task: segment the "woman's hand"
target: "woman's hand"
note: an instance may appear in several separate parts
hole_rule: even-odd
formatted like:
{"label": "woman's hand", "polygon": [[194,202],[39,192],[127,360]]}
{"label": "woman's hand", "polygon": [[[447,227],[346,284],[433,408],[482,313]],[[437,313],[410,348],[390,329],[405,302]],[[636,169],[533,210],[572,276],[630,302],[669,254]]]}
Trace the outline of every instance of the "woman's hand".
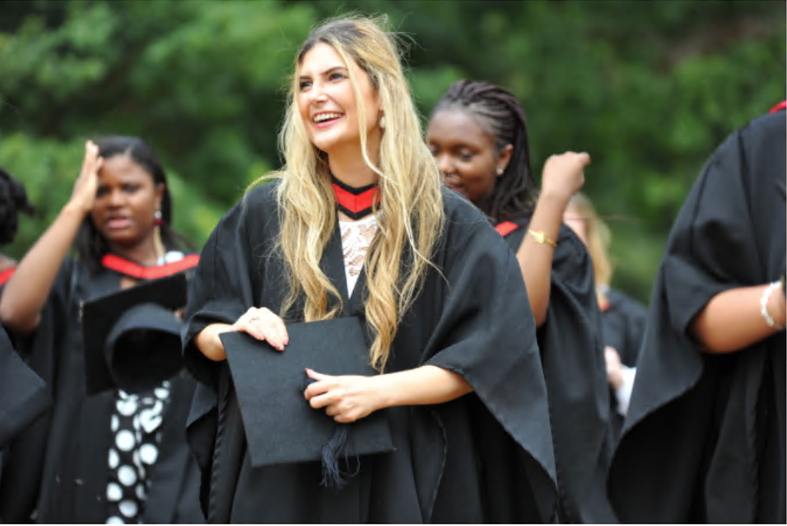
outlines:
{"label": "woman's hand", "polygon": [[277,350],[283,351],[289,340],[286,328],[282,319],[268,309],[251,307],[231,325],[224,323],[215,323],[209,325],[195,335],[194,342],[196,346],[204,356],[213,361],[221,361],[226,360],[226,352],[219,335],[228,332],[244,332],[261,341],[266,341]]}
{"label": "woman's hand", "polygon": [[267,341],[271,346],[280,351],[283,351],[288,342],[288,334],[283,320],[273,312],[266,308],[259,308],[251,307],[232,325],[230,330],[247,333],[258,340]]}
{"label": "woman's hand", "polygon": [[88,141],[85,146],[85,152],[81,169],[80,174],[75,183],[70,201],[86,214],[90,212],[94,206],[98,184],[98,173],[103,163],[103,158],[99,157],[99,150],[97,145],[91,141]]}
{"label": "woman's hand", "polygon": [[542,173],[542,186],[541,193],[550,197],[556,197],[567,202],[573,194],[580,190],[584,184],[584,167],[592,161],[588,153],[583,152],[579,153],[570,151],[559,155],[551,155],[545,163]]}
{"label": "woman's hand", "polygon": [[380,389],[375,389],[375,377],[346,375],[338,376],[330,376],[306,369],[307,375],[316,381],[309,385],[304,392],[304,396],[313,409],[325,408],[326,415],[333,417],[337,423],[350,423],[365,417],[384,406]]}

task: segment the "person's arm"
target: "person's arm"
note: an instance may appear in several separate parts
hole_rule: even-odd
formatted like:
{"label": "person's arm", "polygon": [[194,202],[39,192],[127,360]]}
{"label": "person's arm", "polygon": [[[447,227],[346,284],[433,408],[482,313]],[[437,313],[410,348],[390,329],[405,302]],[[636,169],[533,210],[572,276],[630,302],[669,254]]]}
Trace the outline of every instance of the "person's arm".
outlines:
{"label": "person's arm", "polygon": [[[567,152],[560,155],[553,155],[545,163],[542,176],[542,188],[526,234],[516,254],[525,282],[532,311],[536,321],[536,326],[540,327],[546,320],[551,288],[551,274],[554,251],[554,244],[557,240],[565,209],[572,195],[584,185],[584,166],[591,162],[588,153]],[[539,242],[531,232],[544,236],[544,242]]]}
{"label": "person's arm", "polygon": [[389,407],[409,405],[428,405],[445,403],[471,392],[472,388],[459,374],[436,366],[425,365],[414,369],[370,377],[356,376],[335,376],[325,375],[307,369],[307,374],[316,381],[308,386],[303,394],[314,409],[325,408],[326,413],[340,423],[352,422],[366,416],[375,411]]}
{"label": "person's arm", "polygon": [[256,308],[252,307],[237,320],[234,324],[216,323],[208,325],[194,337],[194,343],[203,355],[213,361],[226,361],[226,353],[219,336],[223,333],[232,331],[245,332],[259,340],[264,340],[279,351],[283,351],[288,341],[288,335],[283,320],[267,308]]}
{"label": "person's arm", "polygon": [[608,346],[605,349],[605,358],[608,382],[613,390],[617,401],[616,408],[618,413],[625,416],[628,408],[633,389],[633,385],[637,369],[628,367],[621,363],[617,350],[612,347]]}
{"label": "person's arm", "polygon": [[30,333],[36,329],[40,321],[40,316],[58,272],[85,217],[93,207],[97,186],[98,172],[103,161],[98,155],[98,148],[93,142],[88,142],[85,147],[85,154],[81,171],[69,201],[60,212],[55,220],[19,263],[13,275],[6,284],[0,303],[0,319],[9,330],[23,334]]}
{"label": "person's arm", "polygon": [[725,353],[737,351],[747,347],[782,330],[787,322],[787,310],[785,306],[785,296],[780,286],[770,292],[766,305],[767,312],[778,326],[769,326],[761,312],[761,299],[768,286],[767,285],[729,289],[714,296],[692,321],[690,327],[691,334],[704,351],[712,353]]}

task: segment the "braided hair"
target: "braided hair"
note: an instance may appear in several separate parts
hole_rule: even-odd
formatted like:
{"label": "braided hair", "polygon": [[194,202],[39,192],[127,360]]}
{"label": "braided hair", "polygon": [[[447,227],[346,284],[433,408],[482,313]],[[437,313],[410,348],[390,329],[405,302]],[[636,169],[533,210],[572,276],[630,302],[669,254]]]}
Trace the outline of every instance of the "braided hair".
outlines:
{"label": "braided hair", "polygon": [[453,83],[437,103],[432,111],[432,116],[443,110],[458,110],[465,111],[487,132],[495,138],[497,154],[509,144],[513,147],[512,157],[501,176],[497,179],[492,193],[475,204],[495,224],[510,220],[528,217],[532,214],[537,194],[537,187],[533,177],[531,168],[527,125],[524,111],[516,97],[506,89],[486,82],[463,79]]}
{"label": "braided hair", "polygon": [[18,216],[21,211],[30,216],[34,216],[35,210],[29,201],[24,186],[0,166],[0,245],[5,245],[13,241],[18,229]]}

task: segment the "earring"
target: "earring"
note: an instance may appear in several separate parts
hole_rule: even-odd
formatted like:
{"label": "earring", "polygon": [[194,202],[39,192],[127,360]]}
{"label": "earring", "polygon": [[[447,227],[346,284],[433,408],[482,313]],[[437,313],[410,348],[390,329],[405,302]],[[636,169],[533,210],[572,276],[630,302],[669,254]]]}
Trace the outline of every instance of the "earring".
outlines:
{"label": "earring", "polygon": [[386,122],[384,114],[380,119],[379,122],[379,126],[381,129],[385,129],[386,125]]}
{"label": "earring", "polygon": [[154,213],[154,221],[156,226],[161,226],[163,222],[161,210],[156,210]]}
{"label": "earring", "polygon": [[504,173],[504,169],[502,168],[498,168],[496,169],[496,173],[499,177],[500,176]]}

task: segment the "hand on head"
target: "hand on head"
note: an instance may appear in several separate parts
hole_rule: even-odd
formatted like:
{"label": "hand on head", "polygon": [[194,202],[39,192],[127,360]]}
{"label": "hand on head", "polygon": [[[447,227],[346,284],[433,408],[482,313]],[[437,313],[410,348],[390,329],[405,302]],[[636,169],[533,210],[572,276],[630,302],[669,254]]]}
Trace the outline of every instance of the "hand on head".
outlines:
{"label": "hand on head", "polygon": [[99,147],[92,141],[87,141],[85,147],[85,152],[80,173],[76,181],[72,192],[71,201],[76,203],[80,209],[87,213],[91,211],[95,201],[98,184],[98,173],[103,163],[103,159],[99,155]]}

